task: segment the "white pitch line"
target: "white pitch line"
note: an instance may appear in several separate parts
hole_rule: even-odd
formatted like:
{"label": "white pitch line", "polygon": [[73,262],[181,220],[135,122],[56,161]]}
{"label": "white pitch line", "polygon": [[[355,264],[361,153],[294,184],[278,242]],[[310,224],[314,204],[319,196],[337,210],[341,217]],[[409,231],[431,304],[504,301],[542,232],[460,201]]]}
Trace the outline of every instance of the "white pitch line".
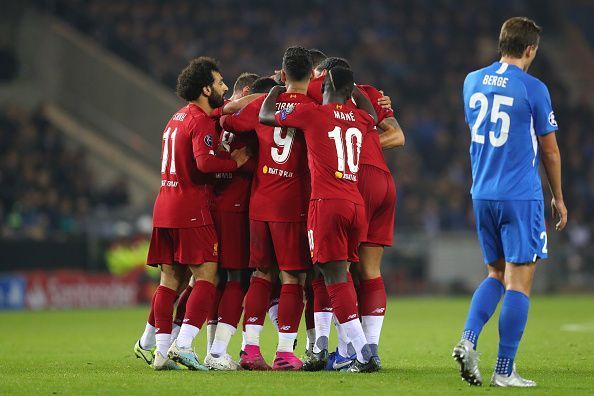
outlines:
{"label": "white pitch line", "polygon": [[589,323],[568,324],[563,325],[561,326],[561,330],[571,332],[594,332],[594,322],[587,322]]}

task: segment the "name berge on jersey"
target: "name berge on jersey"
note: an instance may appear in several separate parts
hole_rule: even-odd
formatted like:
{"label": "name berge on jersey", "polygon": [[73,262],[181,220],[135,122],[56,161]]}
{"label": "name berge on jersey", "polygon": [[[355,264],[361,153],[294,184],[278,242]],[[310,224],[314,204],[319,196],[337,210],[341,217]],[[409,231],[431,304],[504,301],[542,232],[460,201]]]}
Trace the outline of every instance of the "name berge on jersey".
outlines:
{"label": "name berge on jersey", "polygon": [[499,87],[506,88],[509,78],[507,77],[498,76],[494,75],[487,75],[489,74],[485,75],[482,81],[483,86],[484,85],[495,86]]}

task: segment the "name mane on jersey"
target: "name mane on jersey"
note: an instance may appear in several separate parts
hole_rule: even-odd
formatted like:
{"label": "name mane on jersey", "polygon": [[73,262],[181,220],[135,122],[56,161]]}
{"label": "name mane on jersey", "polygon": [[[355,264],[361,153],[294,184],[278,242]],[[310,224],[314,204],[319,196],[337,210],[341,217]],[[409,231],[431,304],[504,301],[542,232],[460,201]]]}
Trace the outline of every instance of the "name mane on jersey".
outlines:
{"label": "name mane on jersey", "polygon": [[485,75],[482,81],[483,86],[484,85],[495,86],[506,88],[509,78],[507,77],[498,76],[494,75],[487,75],[489,74]]}
{"label": "name mane on jersey", "polygon": [[347,113],[342,111],[334,110],[333,113],[334,113],[334,117],[339,120],[355,122],[355,116],[353,112],[351,111]]}
{"label": "name mane on jersey", "polygon": [[173,115],[172,120],[179,121],[183,121],[187,114],[187,113],[178,112]]}

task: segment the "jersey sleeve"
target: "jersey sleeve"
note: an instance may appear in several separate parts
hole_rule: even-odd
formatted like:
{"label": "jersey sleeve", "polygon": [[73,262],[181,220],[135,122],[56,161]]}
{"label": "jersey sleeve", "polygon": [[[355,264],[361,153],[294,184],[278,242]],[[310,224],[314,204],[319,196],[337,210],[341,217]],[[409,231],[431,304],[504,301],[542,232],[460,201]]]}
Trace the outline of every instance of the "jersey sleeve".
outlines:
{"label": "jersey sleeve", "polygon": [[289,108],[278,111],[275,114],[275,119],[278,125],[285,127],[291,127],[303,130],[311,121],[310,117],[312,114],[315,107],[314,103],[301,103]]}
{"label": "jersey sleeve", "polygon": [[367,96],[375,110],[378,118],[378,124],[382,122],[386,118],[390,117],[394,117],[394,112],[392,108],[388,109],[382,107],[378,104],[378,100],[383,96],[375,87],[369,86],[365,86],[363,91]]}
{"label": "jersey sleeve", "polygon": [[247,132],[256,129],[258,122],[258,118],[259,110],[262,102],[261,100],[257,100],[250,103],[241,110],[224,118],[222,121],[222,126],[224,130],[237,133]]}
{"label": "jersey sleeve", "polygon": [[198,157],[202,155],[207,155],[211,153],[214,149],[214,144],[215,140],[217,140],[207,128],[200,125],[201,123],[193,122],[190,132],[194,157]]}
{"label": "jersey sleeve", "polygon": [[527,87],[528,99],[531,107],[535,133],[539,136],[542,136],[557,130],[558,128],[553,109],[549,92],[545,84],[537,80],[536,80]]}

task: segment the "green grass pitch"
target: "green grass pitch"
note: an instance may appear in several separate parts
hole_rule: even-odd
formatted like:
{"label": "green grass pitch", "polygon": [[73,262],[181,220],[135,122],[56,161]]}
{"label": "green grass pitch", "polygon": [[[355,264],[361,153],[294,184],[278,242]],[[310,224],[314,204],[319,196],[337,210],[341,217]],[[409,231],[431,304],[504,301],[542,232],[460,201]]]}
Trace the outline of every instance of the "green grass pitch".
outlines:
{"label": "green grass pitch", "polygon": [[[21,312],[0,314],[0,395],[26,394],[45,395],[81,394],[176,395],[196,394],[205,395],[281,395],[372,394],[376,395],[512,393],[519,394],[594,394],[594,296],[556,297],[534,296],[532,302],[530,317],[517,360],[520,374],[539,382],[539,388],[528,390],[495,389],[487,386],[472,389],[459,379],[457,366],[449,355],[462,330],[469,298],[399,298],[390,301],[380,348],[384,370],[376,374],[258,372],[154,372],[132,354],[132,346],[141,333],[147,313],[147,308],[77,311]],[[496,357],[497,339],[497,321],[496,316],[486,327],[479,341],[482,375],[488,382]],[[276,346],[276,336],[268,322],[263,337],[263,351],[270,363]],[[200,358],[204,357],[205,332],[201,332],[195,345]],[[240,344],[240,335],[236,334],[229,350],[236,357]],[[298,352],[302,351],[306,341],[302,324]]]}

